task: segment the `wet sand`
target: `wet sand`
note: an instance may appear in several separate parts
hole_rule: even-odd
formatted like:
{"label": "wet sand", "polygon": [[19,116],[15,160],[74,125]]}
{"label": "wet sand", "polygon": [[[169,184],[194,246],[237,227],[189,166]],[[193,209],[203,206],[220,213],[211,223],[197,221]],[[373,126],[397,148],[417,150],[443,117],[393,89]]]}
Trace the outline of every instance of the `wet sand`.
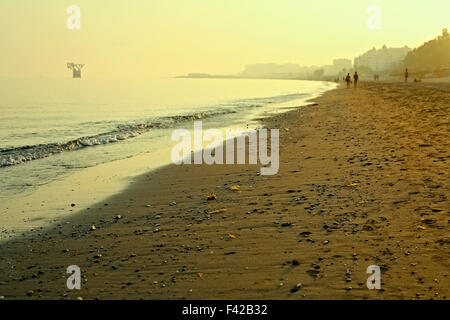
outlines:
{"label": "wet sand", "polygon": [[[259,176],[260,165],[172,165],[142,176],[125,192],[63,221],[59,224],[0,245],[0,295],[7,299],[193,299],[448,299],[450,295],[449,176],[449,122],[450,84],[395,84],[367,83],[356,89],[336,89],[315,100],[319,104],[301,108],[263,120],[267,128],[280,128],[280,170],[276,176]],[[81,290],[66,289],[66,268],[70,265],[80,265],[83,280]],[[381,266],[382,290],[369,290],[366,285],[368,265]],[[205,195],[212,191],[218,199],[208,201]],[[211,213],[219,208],[227,211]],[[240,190],[230,190],[237,184]]]}

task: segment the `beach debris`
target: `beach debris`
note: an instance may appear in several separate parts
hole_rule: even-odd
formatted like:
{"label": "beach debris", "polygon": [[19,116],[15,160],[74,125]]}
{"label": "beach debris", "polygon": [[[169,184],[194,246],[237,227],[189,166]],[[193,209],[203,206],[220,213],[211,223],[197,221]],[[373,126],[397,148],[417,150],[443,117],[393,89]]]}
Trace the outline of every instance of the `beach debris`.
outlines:
{"label": "beach debris", "polygon": [[220,213],[225,212],[228,210],[224,208],[223,209],[219,209],[208,212],[210,214],[216,214]]}
{"label": "beach debris", "polygon": [[351,280],[351,271],[348,269],[347,268],[346,273],[344,277],[346,281],[346,282],[350,282]]}
{"label": "beach debris", "polygon": [[27,291],[27,295],[30,296],[31,296],[35,293],[34,292],[33,290],[29,290],[31,291]]}
{"label": "beach debris", "polygon": [[207,200],[216,200],[217,198],[216,194],[212,193],[208,193],[206,196]]}
{"label": "beach debris", "polygon": [[434,219],[421,219],[422,222],[428,225],[431,225],[436,223],[436,220]]}
{"label": "beach debris", "polygon": [[320,271],[315,269],[311,269],[306,271],[311,277],[317,277],[319,275]]}
{"label": "beach debris", "polygon": [[230,233],[229,235],[228,233],[228,238],[231,239],[236,239],[236,235]]}
{"label": "beach debris", "polygon": [[234,185],[230,187],[230,190],[233,191],[239,191],[240,190],[240,186],[238,185]]}
{"label": "beach debris", "polygon": [[289,131],[289,128],[284,128],[285,131]]}
{"label": "beach debris", "polygon": [[62,252],[69,252],[71,250],[67,248],[62,250],[64,251]]}
{"label": "beach debris", "polygon": [[84,299],[81,297],[77,297],[77,300],[82,301]]}
{"label": "beach debris", "polygon": [[75,207],[76,205],[77,204],[73,203],[72,202],[71,207]]}
{"label": "beach debris", "polygon": [[178,203],[174,201],[169,204],[170,206],[174,206]]}
{"label": "beach debris", "polygon": [[300,265],[299,261],[297,259],[293,259],[291,263],[292,263],[293,266],[296,266]]}
{"label": "beach debris", "polygon": [[294,293],[300,290],[302,286],[302,283],[298,283],[292,288],[291,288],[290,292],[293,293]]}
{"label": "beach debris", "polygon": [[119,220],[123,217],[120,215],[118,215],[114,217],[114,220]]}
{"label": "beach debris", "polygon": [[99,253],[92,258],[96,259],[100,259],[102,256],[103,255]]}
{"label": "beach debris", "polygon": [[322,243],[325,245],[329,244],[329,242],[330,241],[326,240]]}
{"label": "beach debris", "polygon": [[418,228],[417,229],[421,230],[425,230],[427,228],[425,227],[420,225],[416,227]]}
{"label": "beach debris", "polygon": [[94,225],[92,225],[90,229],[90,231],[92,231],[96,230],[96,226]]}
{"label": "beach debris", "polygon": [[358,186],[358,183],[351,183],[346,186],[348,187],[354,187]]}
{"label": "beach debris", "polygon": [[151,207],[151,204],[147,204],[146,207]]}

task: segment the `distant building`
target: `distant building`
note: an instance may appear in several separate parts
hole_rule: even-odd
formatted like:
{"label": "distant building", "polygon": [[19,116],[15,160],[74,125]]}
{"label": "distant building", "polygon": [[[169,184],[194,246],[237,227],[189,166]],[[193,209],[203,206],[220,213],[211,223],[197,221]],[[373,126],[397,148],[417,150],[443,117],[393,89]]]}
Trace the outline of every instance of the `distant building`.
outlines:
{"label": "distant building", "polygon": [[349,59],[334,59],[333,62],[333,66],[335,69],[335,70],[339,72],[345,69],[347,70],[352,68],[353,66],[352,61]]}
{"label": "distant building", "polygon": [[324,75],[331,76],[333,76],[341,74],[344,70],[348,70],[352,68],[353,67],[352,62],[350,59],[334,59],[332,65],[325,65],[321,67],[324,71]]}
{"label": "distant building", "polygon": [[313,77],[316,78],[324,76],[333,76],[333,77],[342,73],[344,69],[348,70],[352,68],[352,61],[349,59],[334,59],[332,65],[314,66],[301,66],[297,64],[290,63],[282,64],[271,63],[246,65],[244,70],[240,75],[241,77],[260,78],[273,78],[292,79],[309,78]]}
{"label": "distant building", "polygon": [[359,67],[367,67],[371,69],[376,72],[386,71],[394,68],[399,66],[403,61],[406,56],[411,50],[408,46],[397,48],[388,48],[384,45],[381,49],[377,50],[376,48],[371,49],[362,55],[354,59],[354,65],[356,69]]}

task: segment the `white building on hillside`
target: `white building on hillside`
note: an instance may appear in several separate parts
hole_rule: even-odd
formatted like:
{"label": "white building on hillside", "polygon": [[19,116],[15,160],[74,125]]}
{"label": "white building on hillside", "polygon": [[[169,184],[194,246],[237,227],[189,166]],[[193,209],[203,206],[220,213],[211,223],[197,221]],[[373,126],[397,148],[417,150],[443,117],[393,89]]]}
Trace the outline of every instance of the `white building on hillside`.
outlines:
{"label": "white building on hillside", "polygon": [[362,55],[354,59],[354,65],[356,69],[359,67],[368,67],[377,72],[385,71],[400,66],[406,56],[411,50],[408,46],[398,48],[388,48],[384,45],[381,49],[378,50],[374,48],[368,51]]}

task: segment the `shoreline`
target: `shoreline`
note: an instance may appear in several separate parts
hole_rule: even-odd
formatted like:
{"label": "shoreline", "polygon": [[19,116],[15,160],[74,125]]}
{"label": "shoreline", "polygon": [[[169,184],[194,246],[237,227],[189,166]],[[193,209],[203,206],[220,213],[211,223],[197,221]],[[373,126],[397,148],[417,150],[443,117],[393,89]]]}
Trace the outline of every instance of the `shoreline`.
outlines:
{"label": "shoreline", "polygon": [[[68,214],[76,214],[126,189],[135,178],[171,163],[170,154],[171,149],[175,144],[170,138],[171,131],[180,128],[186,128],[192,132],[192,120],[177,123],[171,128],[162,128],[138,137],[125,143],[131,144],[135,143],[137,148],[133,156],[128,156],[99,164],[65,172],[50,178],[42,184],[30,184],[20,193],[14,195],[13,190],[9,190],[1,197],[2,201],[0,205],[0,242],[6,241],[32,229],[41,229],[53,224]],[[301,105],[323,93],[324,88],[318,88],[310,92],[302,94],[292,101],[269,104],[259,109],[248,109],[201,118],[205,128],[249,128],[261,126],[257,119],[265,117],[267,113],[286,112],[286,105]],[[57,157],[62,157],[69,162],[68,157],[83,157],[77,154],[71,155],[69,151],[58,155],[32,161],[23,169],[33,175],[33,168],[45,167],[51,167],[52,163],[58,163]],[[11,173],[6,173],[6,182],[8,177],[20,174],[20,165],[3,168]],[[96,151],[93,149],[73,151],[83,153]],[[114,144],[108,144],[106,148],[115,148]],[[151,141],[148,134],[157,136]],[[112,149],[103,149],[105,153],[109,153]],[[143,143],[153,143],[148,146]]]}
{"label": "shoreline", "polygon": [[[448,222],[445,216],[450,209],[448,199],[448,131],[448,108],[450,104],[450,86],[446,84],[432,85],[363,83],[360,89],[348,90],[341,87],[314,99],[318,106],[311,105],[263,119],[265,128],[280,128],[280,172],[274,176],[258,176],[260,165],[204,165],[164,166],[140,177],[125,191],[48,229],[0,244],[0,267],[5,271],[0,277],[0,294],[7,299],[77,299],[141,299],[446,299],[449,295]],[[65,286],[65,267],[75,264],[82,268],[82,289],[69,292]],[[367,266],[374,264],[382,267],[382,290],[369,290],[365,287]],[[205,195],[210,192],[217,194],[217,200],[207,201]],[[232,185],[240,185],[239,191],[230,191]],[[220,209],[228,209],[215,215],[210,212]],[[291,291],[299,283],[303,284],[299,290]]]}

